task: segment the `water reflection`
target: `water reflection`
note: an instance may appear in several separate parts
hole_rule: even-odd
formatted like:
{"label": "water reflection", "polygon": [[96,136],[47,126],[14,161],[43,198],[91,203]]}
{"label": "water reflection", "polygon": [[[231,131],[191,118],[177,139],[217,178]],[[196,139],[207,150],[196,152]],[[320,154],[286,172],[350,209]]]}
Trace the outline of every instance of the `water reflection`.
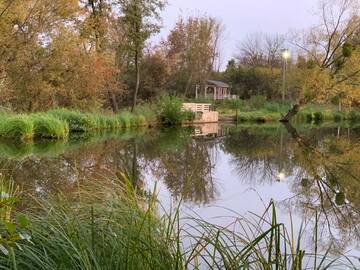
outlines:
{"label": "water reflection", "polygon": [[[360,243],[360,233],[357,225],[360,221],[359,211],[360,207],[360,168],[358,164],[360,157],[360,133],[358,128],[346,128],[333,125],[322,127],[300,126],[294,127],[273,124],[258,126],[220,126],[216,125],[158,130],[137,130],[114,134],[103,134],[93,137],[72,138],[69,142],[43,142],[30,145],[21,145],[8,142],[0,142],[0,165],[3,173],[12,178],[31,194],[43,194],[76,189],[90,181],[96,181],[105,177],[126,175],[134,185],[143,188],[145,179],[150,176],[162,182],[173,197],[199,206],[217,203],[229,194],[221,187],[226,183],[241,181],[242,186],[256,188],[264,187],[269,188],[286,183],[285,199],[280,202],[284,212],[291,212],[314,222],[315,216],[320,225],[324,248],[334,244],[338,250],[343,250],[348,246]],[[233,171],[230,177],[223,164],[228,164]],[[233,198],[234,203],[239,199]],[[242,206],[246,210],[246,205]]]}

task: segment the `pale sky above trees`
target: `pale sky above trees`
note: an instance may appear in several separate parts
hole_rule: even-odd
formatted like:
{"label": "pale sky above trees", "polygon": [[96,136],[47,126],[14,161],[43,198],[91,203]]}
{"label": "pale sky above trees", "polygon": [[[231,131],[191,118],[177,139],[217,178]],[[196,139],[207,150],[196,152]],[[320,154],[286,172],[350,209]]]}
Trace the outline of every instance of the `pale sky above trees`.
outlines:
{"label": "pale sky above trees", "polygon": [[307,27],[313,25],[316,21],[313,15],[317,5],[318,0],[169,0],[168,6],[163,13],[163,21],[164,27],[161,33],[161,37],[165,37],[180,16],[195,15],[207,15],[216,17],[221,19],[226,28],[223,54],[222,59],[222,66],[226,66],[227,61],[234,55],[236,49],[236,45],[249,34],[258,32],[286,34],[291,29],[295,29],[299,30]]}

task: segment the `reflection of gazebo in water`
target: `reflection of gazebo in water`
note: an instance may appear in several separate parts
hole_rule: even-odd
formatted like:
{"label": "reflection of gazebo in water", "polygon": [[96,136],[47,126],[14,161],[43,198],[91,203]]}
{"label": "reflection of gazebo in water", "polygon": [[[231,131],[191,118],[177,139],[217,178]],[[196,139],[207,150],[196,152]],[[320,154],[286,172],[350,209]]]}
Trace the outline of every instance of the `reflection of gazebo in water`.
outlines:
{"label": "reflection of gazebo in water", "polygon": [[202,89],[198,84],[196,87],[196,98],[210,98],[215,100],[219,100],[230,99],[232,98],[230,91],[230,86],[227,84],[223,82],[214,80],[207,80],[207,82]]}

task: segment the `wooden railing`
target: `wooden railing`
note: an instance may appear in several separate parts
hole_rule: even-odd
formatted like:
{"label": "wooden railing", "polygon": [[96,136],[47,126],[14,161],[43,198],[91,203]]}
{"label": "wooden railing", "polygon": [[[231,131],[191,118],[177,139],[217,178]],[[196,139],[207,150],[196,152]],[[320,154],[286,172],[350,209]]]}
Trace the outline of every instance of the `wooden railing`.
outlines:
{"label": "wooden railing", "polygon": [[211,110],[211,104],[203,103],[183,103],[183,109],[185,110],[189,110],[196,113],[203,113],[210,112]]}

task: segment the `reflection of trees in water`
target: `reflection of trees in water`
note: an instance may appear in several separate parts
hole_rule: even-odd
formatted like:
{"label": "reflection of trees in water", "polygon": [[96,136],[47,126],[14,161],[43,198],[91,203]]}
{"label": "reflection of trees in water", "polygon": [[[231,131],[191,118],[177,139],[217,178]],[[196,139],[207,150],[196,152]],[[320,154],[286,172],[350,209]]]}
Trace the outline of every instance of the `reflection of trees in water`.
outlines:
{"label": "reflection of trees in water", "polygon": [[181,129],[167,129],[160,133],[158,138],[147,145],[147,147],[144,151],[144,156],[148,163],[148,167],[157,178],[163,179],[166,185],[173,195],[179,198],[199,204],[203,204],[208,203],[214,199],[216,194],[213,176],[217,151],[217,143],[213,140],[208,140],[204,138],[194,139],[190,138],[191,130]]}
{"label": "reflection of trees in water", "polygon": [[32,155],[20,161],[5,159],[0,160],[0,167],[2,172],[10,176],[28,192],[34,192],[38,191],[47,192],[55,192],[76,189],[78,185],[85,184],[89,181],[95,181],[100,180],[104,177],[113,177],[121,172],[128,176],[130,180],[133,180],[135,185],[142,184],[136,180],[141,179],[141,164],[138,164],[138,156],[137,145],[143,143],[141,138],[131,136],[125,140],[109,139],[100,142],[86,143],[82,146],[72,146],[62,154],[55,156],[42,156]]}
{"label": "reflection of trees in water", "polygon": [[[318,213],[319,228],[328,228],[321,232],[330,239],[328,243],[323,242],[324,248],[333,243],[337,249],[341,250],[350,244],[356,244],[360,239],[360,233],[358,226],[360,219],[360,206],[359,202],[360,178],[360,169],[358,165],[358,161],[360,157],[360,144],[349,137],[340,137],[339,134],[335,135],[329,135],[317,141],[312,140],[310,141],[299,135],[295,129],[291,125],[287,127],[294,140],[291,146],[294,158],[301,172],[301,177],[296,177],[291,185],[293,190],[297,195],[289,205],[296,206],[293,210],[301,211],[303,215],[309,217],[314,212]],[[357,196],[354,196],[354,191]]]}
{"label": "reflection of trees in water", "polygon": [[26,191],[31,192],[40,191],[46,193],[76,189],[78,185],[85,184],[89,181],[97,181],[105,177],[112,177],[124,174],[132,181],[134,185],[142,187],[143,174],[148,170],[152,171],[165,181],[172,193],[177,196],[198,203],[205,203],[211,201],[215,196],[215,190],[212,177],[212,171],[214,167],[214,142],[204,140],[192,140],[189,135],[189,131],[182,129],[172,129],[159,132],[153,130],[141,137],[131,136],[125,140],[109,139],[102,142],[87,144],[83,147],[75,148],[55,157],[39,157],[29,155],[20,162],[8,159],[0,160],[0,166],[2,172],[12,176],[17,183],[23,186]]}
{"label": "reflection of trees in water", "polygon": [[285,171],[289,174],[292,174],[293,165],[291,159],[289,159],[289,153],[286,147],[289,138],[285,134],[286,131],[277,127],[276,128],[264,129],[258,127],[256,128],[242,128],[230,133],[225,139],[222,146],[224,151],[230,153],[232,157],[231,163],[237,173],[243,181],[250,180],[252,184],[259,184],[264,183],[264,179],[270,181],[275,180],[280,171]]}
{"label": "reflection of trees in water", "polygon": [[275,180],[278,173],[282,170],[288,175],[292,176],[290,186],[295,195],[282,204],[293,212],[301,212],[302,216],[309,218],[318,213],[319,228],[324,240],[329,236],[329,242],[323,242],[324,247],[328,247],[332,241],[337,244],[337,248],[341,249],[350,244],[360,240],[360,234],[358,230],[360,202],[359,192],[360,188],[360,167],[357,163],[360,159],[360,146],[357,133],[354,137],[348,128],[342,132],[338,128],[307,131],[305,136],[300,136],[292,126],[287,126],[288,135],[281,137],[281,130],[277,129],[268,130],[250,129],[237,131],[226,138],[223,145],[224,149],[233,155],[232,163],[236,170],[245,179],[253,180],[255,175],[262,175],[256,180],[266,182]]}
{"label": "reflection of trees in water", "polygon": [[168,187],[176,197],[189,201],[197,203],[208,203],[215,198],[215,187],[213,177],[213,171],[215,167],[214,155],[211,154],[214,148],[210,147],[206,141],[201,139],[199,140],[191,140],[186,144],[184,148],[179,151],[171,151],[167,153],[163,153],[159,158],[159,163],[156,169],[158,174],[162,177]]}

